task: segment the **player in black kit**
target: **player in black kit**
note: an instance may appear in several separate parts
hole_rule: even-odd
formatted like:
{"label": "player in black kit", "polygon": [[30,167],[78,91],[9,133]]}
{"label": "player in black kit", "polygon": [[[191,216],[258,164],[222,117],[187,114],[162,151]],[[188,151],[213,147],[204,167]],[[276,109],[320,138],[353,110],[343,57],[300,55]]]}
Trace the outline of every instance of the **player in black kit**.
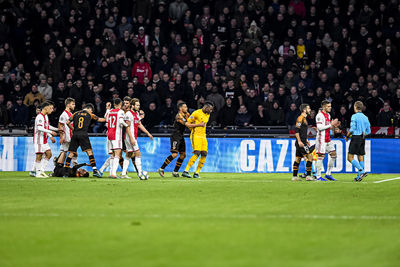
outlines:
{"label": "player in black kit", "polygon": [[296,156],[295,160],[293,164],[293,176],[292,181],[302,181],[297,176],[300,163],[303,157],[306,161],[306,180],[314,180],[311,175],[312,163],[312,151],[310,148],[310,144],[307,137],[308,127],[307,119],[306,118],[311,112],[310,106],[307,104],[301,104],[300,107],[301,115],[297,118],[295,128],[295,132],[296,140],[295,144],[296,148]]}
{"label": "player in black kit", "polygon": [[67,123],[68,127],[72,128],[73,134],[70,144],[69,149],[69,154],[64,167],[70,168],[71,161],[74,156],[77,156],[77,149],[81,146],[82,151],[87,153],[89,158],[90,164],[93,170],[93,176],[97,177],[101,177],[101,175],[97,168],[88,134],[88,129],[90,125],[92,120],[103,122],[107,121],[103,118],[100,118],[93,114],[94,107],[91,103],[84,105],[83,110],[77,112],[72,115]]}
{"label": "player in black kit", "polygon": [[169,164],[172,160],[176,158],[179,152],[179,157],[177,161],[176,165],[172,174],[175,177],[179,177],[179,170],[186,156],[186,146],[184,138],[184,132],[187,126],[188,128],[197,127],[204,127],[204,123],[196,124],[191,124],[186,121],[190,115],[188,112],[188,108],[186,103],[182,102],[178,104],[178,113],[175,118],[174,125],[173,124],[174,130],[170,137],[171,149],[171,154],[165,160],[162,166],[158,170],[159,175],[164,178],[164,170]]}
{"label": "player in black kit", "polygon": [[65,167],[62,163],[56,163],[56,165],[52,175],[54,177],[89,177],[89,173],[85,170],[80,168],[83,166],[91,166],[86,163],[78,164],[73,167],[74,168],[69,168]]}

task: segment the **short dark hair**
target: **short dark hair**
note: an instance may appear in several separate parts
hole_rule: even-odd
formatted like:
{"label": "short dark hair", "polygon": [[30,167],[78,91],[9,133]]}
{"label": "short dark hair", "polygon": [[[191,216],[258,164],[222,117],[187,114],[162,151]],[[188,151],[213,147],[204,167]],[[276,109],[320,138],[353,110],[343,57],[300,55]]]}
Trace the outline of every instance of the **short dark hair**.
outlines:
{"label": "short dark hair", "polygon": [[214,103],[210,101],[205,101],[204,105],[207,106],[209,106],[214,107]]}
{"label": "short dark hair", "polygon": [[115,98],[117,99],[114,99],[113,103],[115,107],[116,106],[122,104],[122,100],[119,98]]}
{"label": "short dark hair", "polygon": [[65,101],[65,106],[66,106],[71,103],[76,101],[74,100],[76,99],[74,99],[70,97],[68,97]]}
{"label": "short dark hair", "polygon": [[48,106],[54,106],[54,103],[50,101],[45,101],[45,102],[41,104],[40,108],[43,109],[47,107]]}
{"label": "short dark hair", "polygon": [[183,105],[187,105],[186,104],[185,102],[181,102],[177,104],[178,109],[180,109]]}
{"label": "short dark hair", "polygon": [[323,100],[321,103],[321,107],[323,107],[327,105],[327,104],[331,104],[332,103],[328,100]]}
{"label": "short dark hair", "polygon": [[306,103],[302,104],[301,104],[299,108],[300,110],[300,112],[302,112],[310,105],[308,104],[304,104]]}
{"label": "short dark hair", "polygon": [[131,97],[127,96],[126,95],[123,99],[123,101],[129,101],[130,102],[131,101]]}
{"label": "short dark hair", "polygon": [[88,103],[84,105],[83,108],[84,109],[90,109],[94,111],[94,105],[90,103]]}

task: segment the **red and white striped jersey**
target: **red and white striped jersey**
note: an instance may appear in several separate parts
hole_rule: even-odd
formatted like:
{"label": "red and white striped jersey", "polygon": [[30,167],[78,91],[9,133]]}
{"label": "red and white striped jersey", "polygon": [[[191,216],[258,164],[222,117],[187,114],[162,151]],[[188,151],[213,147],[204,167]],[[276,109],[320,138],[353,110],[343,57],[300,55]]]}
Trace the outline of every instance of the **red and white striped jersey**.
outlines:
{"label": "red and white striped jersey", "polygon": [[61,115],[59,119],[59,123],[63,125],[62,127],[64,135],[64,138],[65,142],[70,142],[72,137],[72,131],[67,125],[68,120],[69,120],[72,115],[72,113],[71,113],[66,110],[64,110],[64,111]]}
{"label": "red and white striped jersey", "polygon": [[122,135],[122,130],[123,126],[120,122],[124,120],[124,115],[125,117],[124,111],[120,109],[113,109],[108,113],[107,124],[108,130],[107,134],[108,140],[122,140],[123,136]]}
{"label": "red and white striped jersey", "polygon": [[[327,114],[322,111],[318,113],[316,117],[317,129],[319,125],[322,126],[330,126],[331,122],[331,118],[329,113]],[[327,143],[331,141],[330,132],[330,128],[332,127],[329,127],[323,130],[317,130],[317,132],[316,141],[322,143]]]}
{"label": "red and white striped jersey", "polygon": [[49,123],[48,116],[41,113],[40,113],[36,116],[35,120],[34,133],[33,138],[34,144],[46,144],[48,136],[46,132],[42,131],[39,130],[39,128],[43,127],[44,129],[49,130]]}
{"label": "red and white striped jersey", "polygon": [[[136,141],[137,139],[138,131],[138,127],[141,119],[138,112],[135,112],[131,110],[125,114],[125,121],[128,122],[129,120],[130,124],[130,130],[135,139]],[[129,138],[128,137],[127,133],[125,133],[125,139]]]}

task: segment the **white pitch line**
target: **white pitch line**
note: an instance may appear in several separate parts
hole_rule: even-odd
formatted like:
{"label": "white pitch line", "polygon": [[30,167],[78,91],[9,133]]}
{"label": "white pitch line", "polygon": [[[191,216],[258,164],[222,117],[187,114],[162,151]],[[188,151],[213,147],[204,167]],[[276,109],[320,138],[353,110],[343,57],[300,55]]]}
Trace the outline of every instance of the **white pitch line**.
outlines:
{"label": "white pitch line", "polygon": [[398,180],[400,179],[400,177],[396,177],[396,178],[387,179],[378,181],[374,181],[373,183],[380,183],[389,181]]}
{"label": "white pitch line", "polygon": [[143,218],[177,219],[299,219],[322,220],[396,220],[400,220],[400,216],[372,215],[362,215],[358,216],[352,215],[314,215],[310,214],[306,215],[286,214],[236,214],[228,215],[214,214],[202,215],[180,214],[130,214],[126,213],[120,214],[106,214],[102,213],[98,214],[84,214],[80,213],[76,214],[67,213],[63,214],[57,213],[0,213],[0,217],[55,217],[53,218],[61,217],[76,217],[80,218],[84,217],[91,218],[132,218],[139,219]]}

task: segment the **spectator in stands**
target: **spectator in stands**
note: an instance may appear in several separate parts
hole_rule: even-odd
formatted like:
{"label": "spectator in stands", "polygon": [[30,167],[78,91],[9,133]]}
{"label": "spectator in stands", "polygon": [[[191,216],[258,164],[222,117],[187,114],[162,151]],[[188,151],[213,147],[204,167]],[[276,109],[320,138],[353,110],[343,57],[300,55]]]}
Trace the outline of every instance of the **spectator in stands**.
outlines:
{"label": "spectator in stands", "polygon": [[218,121],[221,126],[221,127],[226,128],[226,126],[231,126],[235,125],[235,119],[237,111],[233,106],[232,103],[232,99],[230,98],[226,98],[224,107],[220,110],[219,114]]}
{"label": "spectator in stands", "polygon": [[223,97],[218,91],[218,87],[214,85],[213,84],[211,91],[211,92],[206,98],[206,100],[211,101],[213,104],[214,102],[214,110],[212,111],[216,112],[220,111],[225,104],[225,101]]}
{"label": "spectator in stands", "polygon": [[146,77],[150,80],[152,77],[152,71],[150,66],[149,63],[145,62],[145,58],[144,56],[140,56],[139,61],[135,63],[132,69],[132,77],[137,77],[138,79],[138,83],[140,84],[144,84],[144,78]]}
{"label": "spectator in stands", "polygon": [[242,126],[249,126],[251,121],[252,116],[251,115],[247,110],[247,109],[245,105],[241,105],[239,109],[235,118],[235,125]]}
{"label": "spectator in stands", "polygon": [[264,106],[262,105],[258,105],[257,109],[257,113],[253,116],[252,120],[252,124],[255,125],[265,126],[268,125],[268,114],[265,110]]}
{"label": "spectator in stands", "polygon": [[20,97],[18,97],[11,110],[10,115],[11,119],[11,123],[16,126],[26,126],[29,120],[29,110],[26,105],[23,104],[23,99]]}
{"label": "spectator in stands", "polygon": [[33,84],[31,88],[31,92],[26,95],[24,99],[24,104],[29,107],[34,105],[35,100],[38,100],[39,104],[43,103],[45,101],[45,97],[39,92],[38,93],[38,88],[36,84]]}
{"label": "spectator in stands", "polygon": [[377,118],[377,126],[385,127],[389,127],[394,125],[394,114],[392,109],[391,108],[389,103],[387,102],[385,102],[382,109],[380,110],[378,115]]}
{"label": "spectator in stands", "polygon": [[345,106],[341,106],[339,110],[339,113],[337,117],[338,119],[341,123],[341,128],[349,128],[350,126],[350,119],[349,115]]}
{"label": "spectator in stands", "polygon": [[289,111],[287,112],[286,119],[286,125],[287,125],[289,129],[294,129],[294,126],[295,128],[297,118],[300,114],[300,113],[295,103],[292,103],[291,102]]}
{"label": "spectator in stands", "polygon": [[0,129],[4,129],[4,127],[8,126],[9,122],[9,116],[6,105],[5,104],[5,98],[3,94],[0,94]]}
{"label": "spectator in stands", "polygon": [[273,109],[269,112],[269,123],[267,124],[274,126],[278,126],[285,125],[285,114],[283,110],[280,106],[278,101],[275,101],[273,105]]}
{"label": "spectator in stands", "polygon": [[165,100],[165,101],[164,105],[162,105],[159,112],[161,118],[160,125],[172,125],[174,122],[175,116],[177,112],[177,109],[175,104],[173,104],[172,99],[169,97],[168,96]]}

